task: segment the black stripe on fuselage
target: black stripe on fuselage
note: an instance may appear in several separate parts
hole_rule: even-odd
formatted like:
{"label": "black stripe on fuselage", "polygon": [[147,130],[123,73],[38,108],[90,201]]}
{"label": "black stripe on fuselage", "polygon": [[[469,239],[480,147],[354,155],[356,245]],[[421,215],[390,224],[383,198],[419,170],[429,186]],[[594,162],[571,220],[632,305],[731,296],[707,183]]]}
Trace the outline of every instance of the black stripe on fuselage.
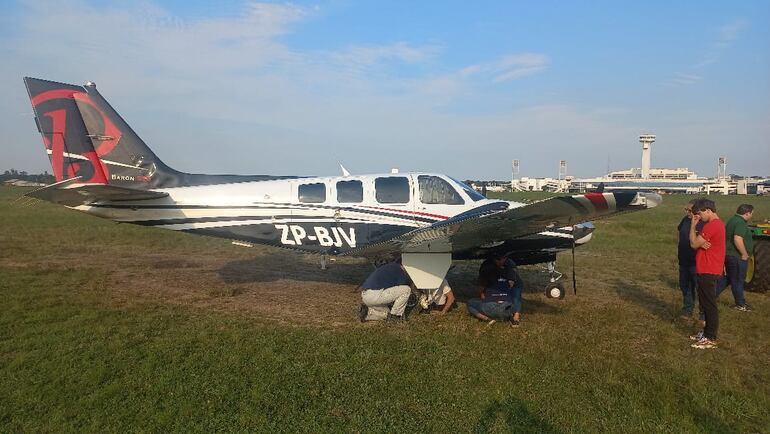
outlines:
{"label": "black stripe on fuselage", "polygon": [[[130,223],[147,226],[158,226],[180,224],[202,223],[213,222],[247,221],[263,221],[286,220],[292,222],[304,222],[322,219],[332,220],[332,217],[310,216],[277,215],[263,216],[232,216],[210,217],[174,218],[169,219],[143,220],[131,221]],[[369,220],[345,217],[345,222],[352,220],[364,223],[368,222]]]}
{"label": "black stripe on fuselage", "polygon": [[[434,223],[442,220],[433,219],[411,214],[405,215],[388,212],[350,207],[343,207],[321,206],[298,204],[265,204],[265,206],[253,205],[234,206],[214,205],[174,205],[152,204],[133,204],[129,205],[115,204],[92,204],[89,206],[101,208],[130,209],[274,209],[278,210],[305,209],[326,209],[339,210],[359,213],[417,221],[425,223]],[[132,223],[140,224],[139,221],[132,221]]]}

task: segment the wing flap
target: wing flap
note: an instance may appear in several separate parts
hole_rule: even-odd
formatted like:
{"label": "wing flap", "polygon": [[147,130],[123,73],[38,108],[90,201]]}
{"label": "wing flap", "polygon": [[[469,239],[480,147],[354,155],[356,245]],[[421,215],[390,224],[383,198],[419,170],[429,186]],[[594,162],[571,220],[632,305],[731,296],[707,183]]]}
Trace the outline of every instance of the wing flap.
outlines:
{"label": "wing flap", "polygon": [[71,178],[41,188],[25,194],[24,196],[30,197],[68,206],[74,206],[83,205],[100,201],[124,201],[145,200],[162,198],[169,195],[164,192],[159,192],[148,190],[141,190],[104,184],[87,184],[77,183],[79,178]]}

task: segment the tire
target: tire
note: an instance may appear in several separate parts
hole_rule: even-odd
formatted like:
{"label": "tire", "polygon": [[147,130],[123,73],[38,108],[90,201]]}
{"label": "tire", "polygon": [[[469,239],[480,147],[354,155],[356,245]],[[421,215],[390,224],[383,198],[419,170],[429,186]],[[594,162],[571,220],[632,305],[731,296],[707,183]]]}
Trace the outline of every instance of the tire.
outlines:
{"label": "tire", "polygon": [[747,280],[746,289],[755,292],[767,292],[770,287],[770,239],[760,238],[754,238],[754,263],[753,272],[750,277],[747,273]]}
{"label": "tire", "polygon": [[566,292],[562,284],[557,282],[558,283],[550,283],[546,286],[545,291],[545,295],[547,298],[551,298],[564,299]]}

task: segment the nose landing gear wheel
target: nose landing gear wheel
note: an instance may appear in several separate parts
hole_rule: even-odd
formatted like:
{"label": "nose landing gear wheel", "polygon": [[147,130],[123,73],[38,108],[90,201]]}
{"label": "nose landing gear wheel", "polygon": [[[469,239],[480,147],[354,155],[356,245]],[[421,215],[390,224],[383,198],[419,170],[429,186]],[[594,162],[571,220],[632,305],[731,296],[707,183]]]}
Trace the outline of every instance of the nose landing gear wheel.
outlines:
{"label": "nose landing gear wheel", "polygon": [[558,299],[564,299],[566,292],[562,284],[557,282],[558,283],[551,283],[547,286],[545,290],[545,294],[547,298]]}

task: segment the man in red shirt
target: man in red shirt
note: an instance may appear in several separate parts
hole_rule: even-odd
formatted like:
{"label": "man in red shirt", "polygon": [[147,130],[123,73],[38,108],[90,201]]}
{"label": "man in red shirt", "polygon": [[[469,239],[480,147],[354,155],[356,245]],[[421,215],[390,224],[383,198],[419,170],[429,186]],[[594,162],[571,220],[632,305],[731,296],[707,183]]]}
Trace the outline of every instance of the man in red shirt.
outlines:
{"label": "man in red shirt", "polygon": [[[700,304],[705,314],[705,326],[704,331],[690,338],[697,341],[692,344],[692,348],[705,349],[716,348],[719,316],[716,301],[716,285],[723,273],[726,247],[725,240],[725,226],[717,214],[714,202],[708,199],[699,199],[693,206],[693,216],[689,235],[691,247],[696,250],[696,260],[697,290]],[[696,233],[696,226],[700,220],[706,223],[699,234]]]}

